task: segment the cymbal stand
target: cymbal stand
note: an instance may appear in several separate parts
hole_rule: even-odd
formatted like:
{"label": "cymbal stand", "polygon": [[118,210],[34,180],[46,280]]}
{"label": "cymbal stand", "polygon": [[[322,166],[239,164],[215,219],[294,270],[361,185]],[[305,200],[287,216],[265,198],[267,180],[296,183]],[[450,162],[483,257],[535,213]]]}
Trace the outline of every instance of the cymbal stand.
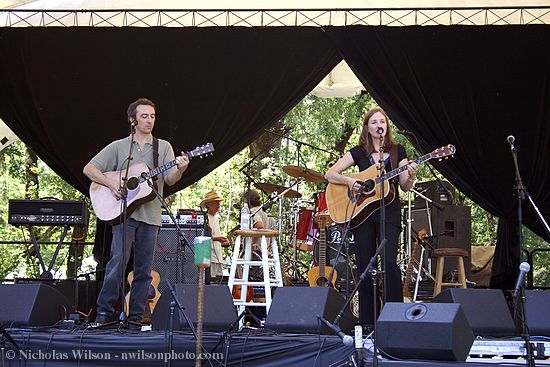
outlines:
{"label": "cymbal stand", "polygon": [[[287,192],[304,180],[304,177],[299,177],[294,183],[281,192],[274,191],[270,194],[270,198],[259,207],[255,212],[251,213],[251,216],[255,215],[258,212],[271,202],[279,201],[279,219],[283,218],[282,217],[282,200]],[[292,237],[293,255],[293,262],[296,263],[297,259],[297,246],[296,239],[297,221],[298,213],[294,208],[292,223],[293,233]],[[279,237],[281,236],[282,230],[281,232],[282,226],[280,221],[279,226]]]}

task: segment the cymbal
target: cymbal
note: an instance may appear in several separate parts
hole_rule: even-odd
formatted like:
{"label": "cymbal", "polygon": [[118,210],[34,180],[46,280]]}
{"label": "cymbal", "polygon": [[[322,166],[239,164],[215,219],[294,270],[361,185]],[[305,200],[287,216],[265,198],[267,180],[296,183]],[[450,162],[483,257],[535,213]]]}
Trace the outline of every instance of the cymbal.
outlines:
{"label": "cymbal", "polygon": [[[279,194],[288,188],[281,185],[268,183],[258,183],[257,186],[262,190],[270,194],[276,191]],[[296,191],[291,189],[290,188],[283,196],[287,198],[300,198],[302,195]]]}
{"label": "cymbal", "polygon": [[326,182],[324,175],[313,170],[304,167],[298,166],[285,166],[281,168],[285,173],[293,177],[298,178],[302,177],[305,181],[317,183],[322,183]]}

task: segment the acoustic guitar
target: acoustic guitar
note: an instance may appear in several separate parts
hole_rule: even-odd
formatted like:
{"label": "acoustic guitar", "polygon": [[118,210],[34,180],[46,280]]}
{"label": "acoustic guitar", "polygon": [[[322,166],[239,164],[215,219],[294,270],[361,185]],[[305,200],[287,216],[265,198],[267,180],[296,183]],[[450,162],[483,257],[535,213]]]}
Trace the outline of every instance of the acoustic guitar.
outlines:
{"label": "acoustic guitar", "polygon": [[[143,315],[142,320],[146,322],[150,322],[152,314],[161,295],[161,294],[158,290],[158,286],[160,282],[160,277],[159,273],[154,270],[151,271],[152,280],[149,289],[147,297],[147,303]],[[125,302],[126,312],[129,313],[129,304],[131,293],[129,290],[125,298]],[[134,272],[132,271],[128,274],[127,279],[131,290],[131,286],[134,279]]]}
{"label": "acoustic guitar", "polygon": [[336,270],[334,270],[330,284],[328,280],[333,267],[326,266],[326,229],[330,220],[330,216],[325,212],[317,214],[314,218],[319,228],[319,266],[314,267],[309,270],[307,275],[308,277],[309,285],[313,287],[321,287],[330,286],[334,287],[336,282],[337,274]]}
{"label": "acoustic guitar", "polygon": [[[154,199],[157,195],[149,185],[147,181],[177,165],[175,159],[150,171],[145,163],[140,162],[130,166],[128,170],[127,191],[127,218],[141,205]],[[121,200],[117,198],[109,188],[93,181],[90,187],[90,196],[93,208],[98,218],[111,224],[120,224],[123,220],[123,209],[121,204]],[[208,143],[186,153],[189,158],[202,157],[209,154],[214,151],[213,143]],[[114,177],[120,180],[122,188],[123,180],[125,176],[125,170],[106,172],[105,175],[109,177]],[[154,182],[155,187],[156,189],[156,182]]]}
{"label": "acoustic guitar", "polygon": [[412,297],[410,290],[410,284],[414,268],[415,265],[419,266],[420,271],[420,265],[418,259],[418,250],[420,245],[423,241],[427,234],[427,229],[421,229],[418,233],[418,235],[416,240],[411,251],[411,255],[408,262],[406,274],[405,279],[403,285],[403,297],[411,301]]}
{"label": "acoustic guitar", "polygon": [[[379,162],[363,171],[345,176],[364,182],[363,194],[357,196],[351,191],[347,185],[329,183],[326,192],[326,197],[328,209],[331,217],[334,222],[341,224],[351,221],[350,225],[352,229],[355,228],[365,221],[369,216],[379,208],[380,204],[380,199],[382,195],[380,191],[380,182],[389,180],[394,177],[407,170],[409,165],[405,165],[386,173],[382,176],[379,175]],[[421,164],[433,158],[441,159],[454,154],[457,149],[452,145],[448,145],[440,148],[415,160],[414,163]],[[393,185],[387,183],[384,187],[385,206],[389,204],[394,200],[395,196]],[[357,205],[354,212],[352,209],[356,201]]]}

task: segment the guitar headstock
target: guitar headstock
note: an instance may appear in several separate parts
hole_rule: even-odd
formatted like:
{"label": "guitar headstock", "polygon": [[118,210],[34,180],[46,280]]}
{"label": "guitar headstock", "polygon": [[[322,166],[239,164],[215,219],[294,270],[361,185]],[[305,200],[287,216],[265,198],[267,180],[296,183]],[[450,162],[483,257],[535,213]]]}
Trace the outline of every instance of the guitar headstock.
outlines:
{"label": "guitar headstock", "polygon": [[315,214],[314,219],[320,229],[323,229],[327,227],[332,221],[331,217],[327,211],[326,211]]}
{"label": "guitar headstock", "polygon": [[449,144],[446,146],[444,146],[431,152],[430,155],[431,158],[437,158],[440,160],[443,158],[454,155],[456,151],[455,145]]}
{"label": "guitar headstock", "polygon": [[214,147],[212,143],[208,143],[201,146],[196,147],[196,148],[189,152],[187,152],[188,157],[190,158],[199,157],[203,157],[209,155],[214,151]]}

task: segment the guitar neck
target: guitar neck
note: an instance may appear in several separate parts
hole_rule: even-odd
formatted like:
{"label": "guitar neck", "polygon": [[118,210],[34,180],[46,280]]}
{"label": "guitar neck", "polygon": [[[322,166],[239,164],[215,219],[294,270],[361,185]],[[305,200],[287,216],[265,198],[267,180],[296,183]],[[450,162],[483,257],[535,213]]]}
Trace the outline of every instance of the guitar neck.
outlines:
{"label": "guitar neck", "polygon": [[175,159],[163,165],[153,169],[149,171],[146,175],[146,177],[140,176],[139,179],[140,183],[155,177],[173,167],[177,165],[176,161]]}
{"label": "guitar neck", "polygon": [[[151,170],[147,173],[145,177],[141,176],[139,177],[139,181],[140,183],[155,177],[159,175],[173,167],[177,165],[177,163],[176,159],[173,160],[161,166],[155,168]],[[193,156],[191,154],[187,153],[186,154],[189,158],[190,160]]]}
{"label": "guitar neck", "polygon": [[324,226],[323,228],[319,228],[319,267],[324,270],[324,268],[326,265],[326,232]]}
{"label": "guitar neck", "polygon": [[[408,164],[397,168],[381,176],[375,178],[375,180],[376,184],[380,183],[382,179],[387,180],[388,180],[398,175],[408,169],[410,163]],[[432,158],[431,153],[427,153],[429,154],[424,155],[413,161],[413,162],[417,164],[421,164],[431,159]]]}

